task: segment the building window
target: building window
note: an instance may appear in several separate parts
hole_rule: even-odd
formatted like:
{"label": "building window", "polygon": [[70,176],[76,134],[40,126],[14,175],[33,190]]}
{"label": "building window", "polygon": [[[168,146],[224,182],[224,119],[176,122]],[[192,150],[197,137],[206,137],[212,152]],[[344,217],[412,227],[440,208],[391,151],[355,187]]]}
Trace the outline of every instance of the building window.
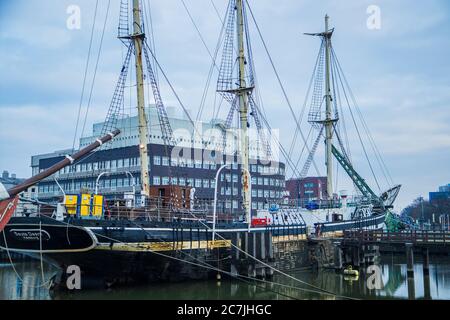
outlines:
{"label": "building window", "polygon": [[193,160],[191,159],[187,159],[187,167],[189,168],[193,168],[194,166]]}
{"label": "building window", "polygon": [[171,161],[171,166],[173,167],[177,167],[178,165],[178,159],[176,158],[172,158]]}
{"label": "building window", "polygon": [[202,180],[200,179],[195,179],[195,187],[197,188],[201,188],[202,186]]}
{"label": "building window", "polygon": [[204,181],[203,179],[203,188],[209,188],[209,183],[210,183],[209,179],[205,179]]}
{"label": "building window", "polygon": [[232,179],[233,177],[233,183],[238,183],[238,179],[239,179],[238,175],[234,174],[233,173]]}
{"label": "building window", "polygon": [[171,184],[173,185],[177,185],[178,183],[178,178],[176,177],[172,177]]}
{"label": "building window", "polygon": [[169,177],[163,177],[162,180],[162,185],[167,186],[168,186],[170,181]]}
{"label": "building window", "polygon": [[207,169],[206,170],[210,169],[210,166],[208,161],[204,161],[203,165],[203,169]]}
{"label": "building window", "polygon": [[264,190],[264,198],[269,198],[269,190]]}
{"label": "building window", "polygon": [[165,166],[169,166],[169,158],[167,157],[162,157],[162,165]]}
{"label": "building window", "polygon": [[237,188],[233,188],[233,196],[237,196],[239,193],[239,189]]}
{"label": "building window", "polygon": [[130,159],[126,158],[128,159],[124,159],[124,167],[128,168],[129,166],[130,168]]}
{"label": "building window", "polygon": [[238,201],[237,200],[233,200],[232,203],[233,209],[238,209],[239,208],[238,203]]}
{"label": "building window", "polygon": [[306,188],[314,188],[315,184],[313,183],[305,183],[304,186]]}
{"label": "building window", "polygon": [[200,169],[202,168],[202,161],[200,160],[195,160],[195,168]]}
{"label": "building window", "polygon": [[194,179],[192,178],[188,178],[187,181],[188,186],[193,187],[194,185]]}
{"label": "building window", "polygon": [[160,185],[161,181],[160,177],[159,176],[155,176],[154,178],[153,176],[153,185],[158,186]]}
{"label": "building window", "polygon": [[258,197],[261,198],[263,197],[263,190],[259,189],[258,192]]}
{"label": "building window", "polygon": [[252,189],[252,197],[257,197],[257,190],[256,189]]}
{"label": "building window", "polygon": [[154,156],[153,159],[153,164],[156,166],[160,166],[161,164],[161,157],[159,156]]}
{"label": "building window", "polygon": [[263,184],[263,178],[259,177],[258,180],[258,185],[262,186]]}
{"label": "building window", "polygon": [[251,181],[252,185],[256,185],[257,183],[257,178],[256,177],[252,177]]}
{"label": "building window", "polygon": [[267,186],[269,185],[269,179],[268,178],[264,178],[264,185]]}

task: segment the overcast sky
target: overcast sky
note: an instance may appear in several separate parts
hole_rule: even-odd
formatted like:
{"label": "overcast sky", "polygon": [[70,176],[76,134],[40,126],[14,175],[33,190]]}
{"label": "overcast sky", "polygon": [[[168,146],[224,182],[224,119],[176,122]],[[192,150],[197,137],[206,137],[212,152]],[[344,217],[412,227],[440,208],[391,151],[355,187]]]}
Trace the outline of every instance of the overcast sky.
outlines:
{"label": "overcast sky", "polygon": [[[318,39],[302,36],[304,32],[323,31],[323,17],[327,12],[331,17],[331,25],[336,28],[334,46],[367,123],[394,181],[403,185],[398,204],[401,209],[415,198],[450,182],[450,26],[449,22],[450,4],[445,0],[416,1],[398,0],[278,0],[249,0],[295,111],[300,113],[320,43]],[[70,148],[73,140],[95,4],[94,0],[0,0],[0,170],[7,170],[23,177],[30,176],[30,155]],[[159,60],[183,101],[195,118],[211,64],[211,60],[180,0],[151,0],[156,49]],[[117,32],[119,0],[112,0],[86,131],[89,134],[91,124],[104,119],[121,66],[123,47],[116,38]],[[254,27],[251,25],[256,67],[265,109],[272,127],[279,129],[282,142],[289,147],[295,125]],[[209,0],[185,0],[210,50],[214,51],[222,24]],[[91,64],[88,79],[92,79],[93,71],[108,0],[100,0]],[[356,138],[351,137],[354,164],[370,184],[374,183]],[[77,4],[81,10],[81,29],[67,29],[67,7]],[[381,29],[369,29],[367,7],[377,5],[381,11]],[[179,106],[165,83],[160,83],[166,105]],[[213,99],[211,94],[202,119],[210,120]],[[223,17],[228,0],[213,0]],[[323,174],[323,153],[319,151],[316,160]],[[297,143],[296,149],[300,150],[303,144]],[[307,133],[308,127],[304,123],[303,130]]]}

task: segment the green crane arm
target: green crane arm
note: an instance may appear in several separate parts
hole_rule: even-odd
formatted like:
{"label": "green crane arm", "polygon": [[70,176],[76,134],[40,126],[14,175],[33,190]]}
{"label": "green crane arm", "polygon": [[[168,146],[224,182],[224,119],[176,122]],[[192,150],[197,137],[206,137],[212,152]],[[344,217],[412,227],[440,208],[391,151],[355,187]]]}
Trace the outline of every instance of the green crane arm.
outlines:
{"label": "green crane arm", "polygon": [[367,184],[363,178],[357,173],[351,164],[337,149],[333,144],[332,148],[332,152],[335,157],[340,164],[344,169],[349,176],[353,181],[358,189],[360,190],[363,195],[376,201],[380,201],[380,199]]}

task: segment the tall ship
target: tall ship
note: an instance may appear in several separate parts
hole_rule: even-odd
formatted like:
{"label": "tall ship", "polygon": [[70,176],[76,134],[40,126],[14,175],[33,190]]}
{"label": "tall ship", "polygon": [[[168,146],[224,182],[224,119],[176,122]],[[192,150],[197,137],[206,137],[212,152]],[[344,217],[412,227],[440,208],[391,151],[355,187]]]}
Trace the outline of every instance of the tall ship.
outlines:
{"label": "tall ship", "polygon": [[[64,285],[69,266],[79,266],[83,281],[106,285],[134,282],[170,281],[208,278],[220,275],[262,277],[307,266],[310,259],[306,239],[311,235],[323,237],[340,235],[344,230],[382,228],[398,193],[399,185],[377,196],[355,170],[345,150],[334,147],[334,141],[339,140],[337,127],[338,119],[332,111],[337,99],[333,96],[332,57],[331,37],[333,32],[327,25],[324,32],[316,35],[323,39],[319,62],[321,72],[317,78],[317,87],[324,81],[325,93],[317,89],[313,100],[322,95],[319,105],[312,104],[310,123],[320,133],[311,149],[304,140],[309,155],[302,173],[298,173],[291,158],[286,160],[296,176],[306,175],[320,141],[325,138],[328,183],[326,200],[307,204],[291,203],[275,193],[284,187],[285,164],[271,160],[273,136],[265,130],[271,128],[260,107],[248,23],[253,14],[246,0],[230,0],[223,24],[221,36],[223,49],[221,65],[212,64],[219,70],[216,93],[229,107],[229,113],[218,134],[205,143],[202,138],[198,148],[194,145],[201,134],[164,73],[146,34],[141,0],[121,0],[119,37],[125,48],[124,61],[107,116],[96,138],[86,141],[81,150],[73,155],[62,154],[47,163],[47,168],[39,168],[34,177],[11,190],[0,189],[1,228],[0,247],[7,252],[18,252],[45,260],[59,267],[61,272],[53,278],[55,284]],[[62,192],[62,200],[50,214],[41,213],[21,216],[12,216],[20,193],[36,183],[47,188],[52,184]],[[129,136],[138,144],[125,148],[122,157],[112,159],[111,140],[120,141],[123,119],[125,88],[133,60],[136,85],[137,133]],[[157,70],[173,90],[192,128],[188,136],[177,137],[172,128],[162,97]],[[346,201],[345,195],[335,196],[333,185],[333,156],[344,169],[360,192],[354,201]],[[150,129],[146,97],[152,95],[159,128],[156,134]],[[258,138],[256,142],[267,158],[249,156],[254,145],[250,138],[250,128],[255,128]],[[165,165],[167,173],[156,176],[151,170],[152,165]],[[194,168],[210,171],[197,185]],[[278,185],[272,198],[270,187],[257,188],[260,178],[263,185]],[[149,142],[153,135],[163,143],[156,147]],[[209,189],[209,196],[199,197],[198,189]],[[135,170],[120,170],[125,166],[124,157]],[[121,195],[106,191],[127,188]],[[255,189],[268,190],[260,195]],[[295,115],[297,131],[300,125]],[[237,149],[226,150],[233,144]],[[236,127],[231,126],[236,118]]]}

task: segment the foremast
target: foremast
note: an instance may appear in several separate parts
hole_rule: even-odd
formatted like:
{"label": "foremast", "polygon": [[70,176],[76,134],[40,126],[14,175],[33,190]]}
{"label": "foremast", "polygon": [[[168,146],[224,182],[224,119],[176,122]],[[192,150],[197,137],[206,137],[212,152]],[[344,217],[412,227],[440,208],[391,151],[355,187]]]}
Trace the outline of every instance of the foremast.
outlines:
{"label": "foremast", "polygon": [[136,80],[137,94],[137,102],[139,125],[138,124],[139,132],[139,147],[141,168],[141,184],[142,188],[141,193],[143,196],[150,197],[149,174],[148,146],[149,142],[148,127],[148,122],[145,110],[145,105],[143,59],[143,47],[145,36],[145,34],[142,28],[141,15],[140,0],[133,0],[133,30],[132,39],[134,43],[135,55]]}
{"label": "foremast", "polygon": [[239,68],[239,87],[237,91],[239,102],[240,126],[241,167],[242,171],[242,180],[243,186],[242,190],[243,200],[243,208],[247,216],[248,221],[250,221],[251,213],[251,205],[250,184],[249,177],[250,173],[249,166],[249,145],[248,128],[249,124],[248,117],[249,101],[248,94],[253,89],[247,87],[245,76],[246,59],[245,56],[244,33],[244,23],[243,0],[236,0],[237,20],[237,34],[239,54],[238,56]]}

